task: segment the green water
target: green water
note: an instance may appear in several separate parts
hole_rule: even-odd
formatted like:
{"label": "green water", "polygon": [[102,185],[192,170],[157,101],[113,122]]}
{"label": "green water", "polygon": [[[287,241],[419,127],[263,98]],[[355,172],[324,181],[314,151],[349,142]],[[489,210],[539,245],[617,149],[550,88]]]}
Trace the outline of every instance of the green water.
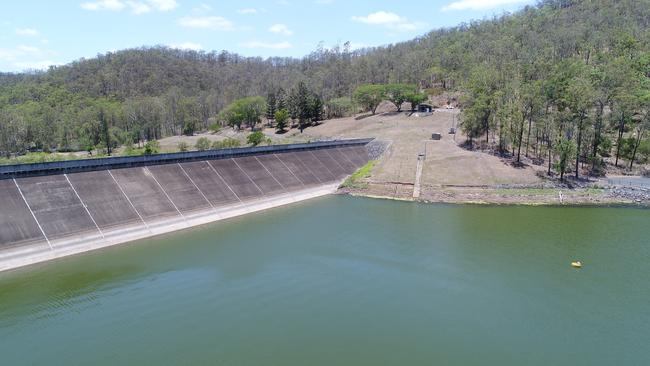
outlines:
{"label": "green water", "polygon": [[[650,365],[650,210],[614,208],[552,208],[425,205],[346,197],[330,197],[248,216],[184,232],[0,274],[0,365],[521,365]],[[569,267],[575,258],[584,262],[581,271]]]}

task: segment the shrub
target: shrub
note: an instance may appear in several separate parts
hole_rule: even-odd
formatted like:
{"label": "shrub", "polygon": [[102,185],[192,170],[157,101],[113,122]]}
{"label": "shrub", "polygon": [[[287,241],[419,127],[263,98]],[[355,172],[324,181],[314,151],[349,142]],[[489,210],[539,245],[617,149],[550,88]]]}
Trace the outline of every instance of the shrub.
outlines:
{"label": "shrub", "polygon": [[284,133],[287,126],[287,122],[289,118],[289,112],[285,109],[281,109],[276,111],[274,115],[276,123],[276,129],[277,133]]}
{"label": "shrub", "polygon": [[216,141],[212,144],[212,148],[215,149],[235,148],[240,146],[241,144],[239,140],[231,138],[227,138],[221,141]]}
{"label": "shrub", "polygon": [[326,119],[341,118],[348,117],[353,115],[356,111],[356,105],[352,99],[348,97],[342,97],[329,100],[325,103],[326,115]]}
{"label": "shrub", "polygon": [[182,141],[178,143],[177,147],[180,152],[184,152],[188,151],[189,146],[188,145],[186,142]]}
{"label": "shrub", "polygon": [[160,145],[158,141],[156,140],[150,140],[145,144],[144,153],[145,155],[149,155],[156,154],[158,153],[160,149]]}
{"label": "shrub", "polygon": [[198,139],[195,145],[195,148],[200,151],[204,151],[210,149],[211,145],[210,141],[205,137],[202,137]]}
{"label": "shrub", "polygon": [[253,146],[256,146],[260,144],[266,140],[264,135],[261,131],[257,131],[252,133],[247,136],[247,143]]}
{"label": "shrub", "polygon": [[221,130],[222,126],[219,123],[215,122],[215,123],[210,124],[209,129],[212,133],[217,133]]}

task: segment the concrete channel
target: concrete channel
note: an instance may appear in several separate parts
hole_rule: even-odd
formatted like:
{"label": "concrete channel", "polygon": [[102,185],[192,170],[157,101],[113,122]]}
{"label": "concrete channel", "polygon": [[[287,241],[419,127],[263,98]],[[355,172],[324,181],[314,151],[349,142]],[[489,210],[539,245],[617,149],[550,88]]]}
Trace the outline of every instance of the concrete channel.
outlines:
{"label": "concrete channel", "polygon": [[153,159],[149,161],[137,160],[130,162],[122,158],[116,158],[116,164],[81,161],[76,165],[66,161],[64,166],[43,164],[0,167],[0,271],[165,233],[333,193],[344,178],[365,164],[369,159],[365,146],[370,140],[365,139],[290,145],[256,149],[230,149],[228,153],[207,154],[182,157],[169,155],[167,160]]}

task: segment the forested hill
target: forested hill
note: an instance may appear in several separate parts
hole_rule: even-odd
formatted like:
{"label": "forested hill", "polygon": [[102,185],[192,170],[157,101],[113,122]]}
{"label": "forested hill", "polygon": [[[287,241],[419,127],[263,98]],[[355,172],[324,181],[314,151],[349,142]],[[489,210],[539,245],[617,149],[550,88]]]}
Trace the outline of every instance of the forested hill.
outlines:
{"label": "forested hill", "polygon": [[81,140],[99,143],[102,137],[99,118],[109,120],[111,132],[119,138],[136,140],[180,133],[188,120],[196,121],[199,129],[206,128],[209,120],[233,100],[246,96],[263,95],[280,87],[291,91],[301,80],[326,101],[337,97],[349,97],[357,86],[367,83],[418,83],[423,87],[468,90],[477,77],[477,70],[487,70],[496,75],[490,87],[499,88],[514,72],[525,79],[541,78],[556,66],[567,59],[578,59],[587,64],[602,63],[626,53],[647,58],[650,41],[650,0],[547,0],[513,14],[432,32],[414,40],[384,47],[349,52],[345,45],[331,49],[321,48],[301,59],[279,58],[247,58],[225,52],[208,53],[155,47],[126,50],[81,60],[37,74],[0,74],[0,153],[21,152],[28,148],[80,149]]}

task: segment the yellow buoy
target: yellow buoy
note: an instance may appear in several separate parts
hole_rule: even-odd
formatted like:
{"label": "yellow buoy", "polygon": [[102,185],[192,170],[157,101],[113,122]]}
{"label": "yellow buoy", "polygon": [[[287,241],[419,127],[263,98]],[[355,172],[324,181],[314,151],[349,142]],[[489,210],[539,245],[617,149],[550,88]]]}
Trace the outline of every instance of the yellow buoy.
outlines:
{"label": "yellow buoy", "polygon": [[579,261],[575,261],[571,263],[571,266],[575,268],[580,268],[582,267],[582,263]]}

